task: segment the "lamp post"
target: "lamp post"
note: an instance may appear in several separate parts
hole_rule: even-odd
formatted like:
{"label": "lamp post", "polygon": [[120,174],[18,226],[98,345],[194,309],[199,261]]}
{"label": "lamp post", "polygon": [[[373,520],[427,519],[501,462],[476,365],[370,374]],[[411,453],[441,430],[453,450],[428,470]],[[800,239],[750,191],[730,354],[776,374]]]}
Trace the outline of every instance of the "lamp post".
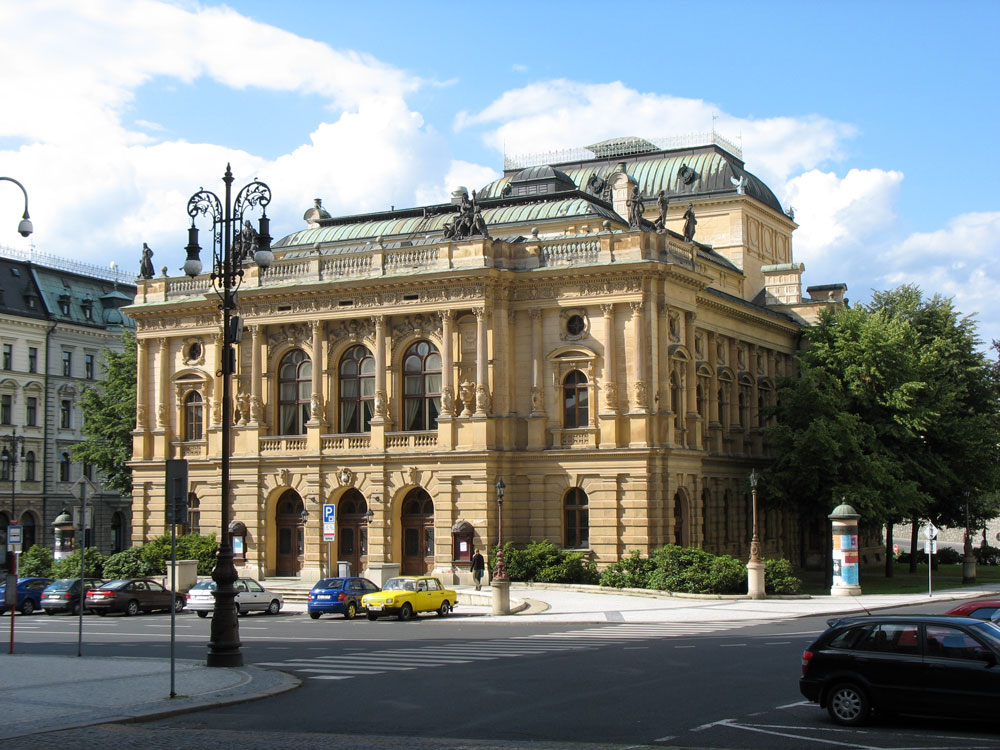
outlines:
{"label": "lamp post", "polygon": [[495,485],[498,514],[497,554],[492,581],[492,615],[505,615],[510,614],[510,598],[509,594],[510,582],[506,569],[503,546],[502,519],[502,510],[506,485],[503,481],[502,477],[498,477]]}
{"label": "lamp post", "polygon": [[4,468],[4,472],[10,480],[11,488],[11,523],[15,522],[15,492],[16,468],[20,460],[25,459],[25,451],[24,447],[25,439],[24,435],[16,435],[16,426],[10,435],[4,435],[0,437],[4,445],[3,451],[0,455]]}
{"label": "lamp post", "polygon": [[758,476],[753,468],[749,476],[752,498],[752,537],[750,545],[750,557],[747,564],[748,586],[748,593],[751,599],[765,599],[765,578],[764,574],[765,566],[761,559],[758,523],[758,509],[757,490]]}
{"label": "lamp post", "polygon": [[[252,260],[263,269],[268,268],[274,258],[270,248],[269,221],[265,212],[271,198],[269,186],[256,180],[241,188],[232,200],[231,187],[234,179],[228,163],[224,176],[225,196],[223,203],[212,191],[200,190],[188,200],[187,212],[191,219],[184,271],[190,277],[198,276],[202,270],[195,219],[199,214],[212,219],[213,253],[210,281],[221,302],[222,320],[222,349],[221,500],[221,540],[212,577],[216,583],[214,615],[212,619],[207,666],[236,667],[243,665],[235,596],[236,575],[230,530],[230,466],[233,412],[231,377],[235,369],[234,343],[239,343],[242,331],[241,321],[237,314],[237,293],[244,275],[244,263]],[[248,211],[258,206],[263,210],[259,222],[259,232],[255,232],[245,217]]]}
{"label": "lamp post", "polygon": [[26,190],[22,184],[16,179],[9,177],[0,176],[0,181],[8,181],[17,185],[21,190],[24,195],[24,210],[22,218],[18,226],[18,232],[24,237],[28,237],[33,231],[33,227],[29,217],[28,206],[28,198]]}

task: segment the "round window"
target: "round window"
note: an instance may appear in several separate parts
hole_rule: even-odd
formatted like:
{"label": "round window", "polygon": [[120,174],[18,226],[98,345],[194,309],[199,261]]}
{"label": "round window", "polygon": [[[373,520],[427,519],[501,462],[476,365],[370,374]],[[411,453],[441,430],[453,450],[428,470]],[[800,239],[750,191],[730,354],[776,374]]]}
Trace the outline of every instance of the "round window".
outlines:
{"label": "round window", "polygon": [[188,359],[194,361],[200,359],[202,352],[202,347],[200,343],[192,343],[189,348],[188,353]]}
{"label": "round window", "polygon": [[581,335],[585,329],[585,321],[581,315],[571,315],[567,321],[567,330],[570,335],[577,336]]}

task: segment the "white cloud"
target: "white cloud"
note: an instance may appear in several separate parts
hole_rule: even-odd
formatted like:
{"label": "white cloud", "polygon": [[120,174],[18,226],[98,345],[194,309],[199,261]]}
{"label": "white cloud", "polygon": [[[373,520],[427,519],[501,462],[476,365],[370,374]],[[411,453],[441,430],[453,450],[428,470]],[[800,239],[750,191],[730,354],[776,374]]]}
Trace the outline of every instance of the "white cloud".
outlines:
{"label": "white cloud", "polygon": [[488,167],[460,160],[453,160],[442,182],[435,185],[429,184],[419,187],[416,194],[418,204],[431,204],[447,202],[451,197],[451,192],[459,187],[466,187],[471,192],[502,176],[500,172]]}

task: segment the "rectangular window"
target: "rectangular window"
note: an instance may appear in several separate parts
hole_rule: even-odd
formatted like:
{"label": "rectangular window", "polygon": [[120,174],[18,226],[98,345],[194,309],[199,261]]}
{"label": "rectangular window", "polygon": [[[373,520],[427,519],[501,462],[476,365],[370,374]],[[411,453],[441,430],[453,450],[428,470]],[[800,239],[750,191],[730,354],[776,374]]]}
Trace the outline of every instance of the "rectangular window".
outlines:
{"label": "rectangular window", "polygon": [[35,347],[29,347],[28,352],[28,372],[33,373],[37,373],[37,367],[38,349]]}
{"label": "rectangular window", "polygon": [[12,395],[6,394],[0,396],[0,423],[7,425],[12,424]]}
{"label": "rectangular window", "polygon": [[27,397],[26,402],[26,426],[37,426],[37,397]]}
{"label": "rectangular window", "polygon": [[85,354],[85,378],[88,380],[93,380],[94,376],[95,358],[93,354]]}
{"label": "rectangular window", "polygon": [[9,343],[4,343],[2,346],[2,368],[5,370],[13,370],[13,345]]}
{"label": "rectangular window", "polygon": [[62,354],[62,375],[68,377],[72,375],[72,353],[68,351],[64,351]]}
{"label": "rectangular window", "polygon": [[71,428],[71,412],[72,414],[71,403],[69,400],[62,400],[60,410],[60,426],[65,429]]}

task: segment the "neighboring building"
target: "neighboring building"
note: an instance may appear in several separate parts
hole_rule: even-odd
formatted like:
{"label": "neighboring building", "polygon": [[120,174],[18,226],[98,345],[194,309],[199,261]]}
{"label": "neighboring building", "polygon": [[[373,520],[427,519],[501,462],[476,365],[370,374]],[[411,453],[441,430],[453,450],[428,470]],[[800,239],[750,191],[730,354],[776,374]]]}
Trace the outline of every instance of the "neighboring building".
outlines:
{"label": "neighboring building", "polygon": [[[79,525],[80,504],[72,492],[73,485],[85,473],[101,491],[88,499],[91,532],[88,543],[106,554],[131,546],[131,499],[103,489],[97,469],[71,460],[70,448],[83,439],[83,414],[79,404],[83,385],[102,379],[101,361],[106,347],[120,352],[123,329],[135,327],[120,309],[133,301],[136,286],[114,271],[41,254],[0,248],[0,471],[0,533],[3,537],[0,564],[6,565],[6,529],[12,522],[22,525],[25,551],[34,543],[53,548],[52,522],[66,509]],[[10,438],[15,435],[24,439],[15,445]],[[16,464],[9,463],[13,452]]]}
{"label": "neighboring building", "polygon": [[[379,581],[395,573],[432,571],[454,581],[467,579],[470,551],[497,543],[496,479],[504,479],[503,538],[518,543],[548,539],[568,549],[588,551],[600,565],[668,543],[700,546],[715,552],[746,555],[750,537],[749,472],[768,463],[759,414],[775,397],[776,379],[791,372],[801,330],[825,306],[843,304],[844,284],[817,287],[801,298],[802,265],[793,262],[791,237],[796,225],[764,183],[744,170],[739,150],[713,134],[699,144],[670,147],[631,138],[596,144],[587,150],[509,164],[504,176],[471,196],[459,189],[449,204],[332,218],[319,202],[304,214],[308,226],[274,243],[275,262],[267,272],[248,267],[239,298],[244,327],[236,361],[231,512],[240,569],[251,575],[317,577],[339,559]],[[188,459],[193,526],[205,532],[220,528],[220,342],[218,303],[206,274],[195,279],[163,277],[140,282],[136,304],[128,310],[138,325],[139,390],[134,448],[134,537],[146,540],[164,532],[164,460]],[[760,516],[764,552],[804,561],[827,544],[825,525],[802,529],[795,519],[771,508]],[[337,505],[337,539],[330,552],[322,537],[322,506]]]}

